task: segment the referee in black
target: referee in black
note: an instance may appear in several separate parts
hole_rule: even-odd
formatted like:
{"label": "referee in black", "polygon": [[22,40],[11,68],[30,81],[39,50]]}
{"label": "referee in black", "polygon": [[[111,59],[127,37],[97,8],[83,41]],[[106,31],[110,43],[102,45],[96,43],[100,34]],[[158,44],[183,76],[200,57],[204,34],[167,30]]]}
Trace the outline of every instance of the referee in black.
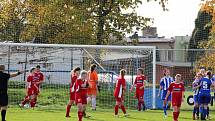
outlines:
{"label": "referee in black", "polygon": [[4,73],[5,69],[5,66],[4,65],[0,65],[0,106],[2,121],[6,121],[5,119],[6,115],[6,111],[8,106],[8,96],[7,92],[8,88],[8,82],[9,78],[15,77],[23,73],[23,72],[18,71],[18,72],[12,74]]}

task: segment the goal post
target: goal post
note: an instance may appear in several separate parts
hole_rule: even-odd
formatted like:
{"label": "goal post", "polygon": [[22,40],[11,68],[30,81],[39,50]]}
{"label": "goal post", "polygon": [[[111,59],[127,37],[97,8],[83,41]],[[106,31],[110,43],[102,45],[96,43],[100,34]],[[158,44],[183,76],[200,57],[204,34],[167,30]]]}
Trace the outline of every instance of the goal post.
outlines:
{"label": "goal post", "polygon": [[21,43],[0,43],[0,60],[1,60],[0,64],[4,64],[7,68],[7,72],[12,72],[19,69],[24,70],[26,74],[16,78],[11,79],[9,86],[9,93],[11,105],[19,103],[25,95],[25,90],[24,92],[25,85],[24,81],[27,75],[30,67],[40,64],[43,72],[45,76],[45,81],[41,88],[42,92],[39,98],[39,105],[43,106],[50,105],[64,105],[68,102],[69,98],[69,87],[70,73],[71,69],[78,66],[85,70],[89,70],[89,66],[93,63],[97,65],[97,69],[99,78],[99,83],[101,83],[102,88],[102,92],[98,96],[98,106],[102,108],[111,107],[114,103],[113,93],[114,85],[120,69],[126,69],[127,73],[126,79],[127,85],[127,90],[125,98],[126,106],[131,109],[136,107],[136,99],[134,99],[134,92],[130,94],[129,89],[133,82],[136,76],[136,71],[139,67],[143,68],[148,79],[149,84],[145,90],[145,101],[148,108],[152,109],[156,109],[156,47],[152,46],[123,46],[101,45],[80,45],[58,44],[43,44]]}

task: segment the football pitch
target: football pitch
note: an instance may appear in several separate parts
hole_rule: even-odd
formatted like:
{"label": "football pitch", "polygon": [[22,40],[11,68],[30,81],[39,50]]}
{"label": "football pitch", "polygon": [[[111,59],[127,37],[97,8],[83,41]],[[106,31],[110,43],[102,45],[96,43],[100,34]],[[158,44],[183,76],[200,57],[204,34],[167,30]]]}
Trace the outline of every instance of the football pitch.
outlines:
{"label": "football pitch", "polygon": [[[76,112],[76,108],[73,108],[70,114],[72,118],[65,118],[65,110],[63,109],[56,109],[58,110],[51,109],[47,109],[37,108],[33,110],[34,109],[27,109],[13,108],[9,108],[8,110],[7,117],[7,121],[78,121]],[[169,115],[166,119],[165,117],[164,119],[162,111],[158,110],[149,110],[140,112],[133,110],[128,110],[129,115],[128,117],[124,117],[120,111],[120,117],[114,117],[113,112],[113,110],[109,109],[99,109],[96,111],[90,111],[86,112],[92,117],[83,119],[83,121],[172,121],[172,111],[168,111]],[[192,119],[192,111],[182,111],[180,115],[179,121],[191,121]],[[215,114],[214,110],[210,115],[212,116],[212,121],[214,121],[215,120],[213,116],[215,115]]]}

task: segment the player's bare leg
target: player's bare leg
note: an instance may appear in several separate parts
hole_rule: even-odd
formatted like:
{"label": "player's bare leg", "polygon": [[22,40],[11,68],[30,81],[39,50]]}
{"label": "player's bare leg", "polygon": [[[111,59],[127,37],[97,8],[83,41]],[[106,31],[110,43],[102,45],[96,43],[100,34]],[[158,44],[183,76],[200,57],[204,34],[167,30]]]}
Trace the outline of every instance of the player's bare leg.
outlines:
{"label": "player's bare leg", "polygon": [[167,109],[170,110],[171,106],[171,101],[168,101]]}
{"label": "player's bare leg", "polygon": [[83,104],[83,117],[85,118],[89,118],[92,117],[86,114],[86,109],[87,105],[85,104]]}
{"label": "player's bare leg", "polygon": [[82,103],[78,103],[77,105],[78,109],[78,121],[82,121],[83,115],[83,107]]}
{"label": "player's bare leg", "polygon": [[92,101],[92,96],[90,95],[88,95],[87,100],[87,104],[89,105]]}
{"label": "player's bare leg", "polygon": [[70,113],[71,106],[73,105],[75,101],[74,100],[70,100],[67,106],[66,111],[66,117],[70,118],[68,117],[70,117],[69,113]]}

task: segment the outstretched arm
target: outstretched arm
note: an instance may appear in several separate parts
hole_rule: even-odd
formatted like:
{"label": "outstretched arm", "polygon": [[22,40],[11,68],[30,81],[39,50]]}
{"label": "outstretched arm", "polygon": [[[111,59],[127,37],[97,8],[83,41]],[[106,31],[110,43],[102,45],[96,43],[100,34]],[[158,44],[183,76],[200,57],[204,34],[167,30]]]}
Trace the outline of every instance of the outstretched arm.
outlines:
{"label": "outstretched arm", "polygon": [[19,72],[13,73],[10,74],[10,78],[16,77],[17,76],[25,72],[22,71],[17,71]]}

